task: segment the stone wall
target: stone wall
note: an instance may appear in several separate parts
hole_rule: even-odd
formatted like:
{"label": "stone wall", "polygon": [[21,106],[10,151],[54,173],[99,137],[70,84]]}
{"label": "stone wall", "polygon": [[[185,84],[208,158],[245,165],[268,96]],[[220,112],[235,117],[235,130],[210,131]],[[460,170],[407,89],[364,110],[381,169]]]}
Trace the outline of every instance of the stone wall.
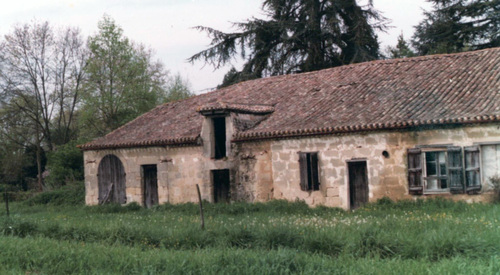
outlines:
{"label": "stone wall", "polygon": [[[349,196],[347,162],[351,160],[366,160],[369,186],[369,201],[375,201],[385,196],[395,200],[412,198],[408,193],[407,168],[407,149],[420,145],[452,144],[458,146],[468,146],[479,143],[500,142],[500,126],[496,124],[443,129],[399,132],[377,132],[308,138],[278,140],[271,143],[272,164],[274,191],[274,199],[303,200],[310,205],[323,205],[336,207],[349,208]],[[320,191],[300,191],[300,175],[298,157],[299,151],[306,152],[318,152],[319,161]],[[476,196],[472,195],[458,195],[442,194],[458,200],[476,201],[487,200],[489,195]],[[490,186],[483,186],[483,191],[488,191]],[[383,154],[384,150],[388,155],[387,159]]]}
{"label": "stone wall", "polygon": [[143,203],[143,189],[141,175],[141,165],[157,165],[158,175],[158,184],[159,204],[169,202],[173,203],[197,201],[196,184],[199,184],[203,195],[203,199],[210,200],[211,190],[209,173],[203,170],[205,163],[201,147],[175,147],[171,148],[157,147],[152,148],[140,148],[111,150],[89,151],[85,151],[84,155],[85,171],[86,204],[90,205],[94,205],[98,203],[98,188],[97,175],[99,163],[104,156],[112,154],[118,157],[121,161],[124,167],[126,175],[126,189],[127,203],[133,202]]}
{"label": "stone wall", "polygon": [[[349,191],[347,162],[353,160],[366,160],[369,186],[369,201],[375,201],[383,197],[388,197],[395,200],[413,198],[408,194],[406,149],[421,145],[452,144],[458,146],[468,146],[479,143],[500,143],[500,124],[495,124],[430,130],[394,132],[377,132],[331,136],[238,143],[232,143],[227,157],[216,161],[211,156],[210,136],[207,130],[210,126],[210,121],[206,119],[202,136],[205,141],[202,146],[182,147],[160,147],[89,151],[84,152],[85,172],[86,203],[90,205],[98,203],[98,186],[97,179],[98,165],[104,156],[112,154],[120,158],[126,173],[126,184],[127,202],[143,202],[143,191],[141,175],[141,165],[156,164],[158,169],[158,181],[159,203],[171,203],[194,202],[198,199],[195,185],[199,184],[203,200],[213,201],[213,185],[211,177],[211,170],[220,169],[229,169],[231,178],[230,195],[232,201],[264,202],[272,199],[303,200],[310,205],[324,205],[334,207],[349,208]],[[300,191],[299,151],[306,152],[318,152],[320,191]],[[458,195],[442,194],[456,200],[479,201],[488,199],[488,195]],[[234,130],[228,119],[228,133]],[[483,192],[488,190],[488,186],[483,186]]]}

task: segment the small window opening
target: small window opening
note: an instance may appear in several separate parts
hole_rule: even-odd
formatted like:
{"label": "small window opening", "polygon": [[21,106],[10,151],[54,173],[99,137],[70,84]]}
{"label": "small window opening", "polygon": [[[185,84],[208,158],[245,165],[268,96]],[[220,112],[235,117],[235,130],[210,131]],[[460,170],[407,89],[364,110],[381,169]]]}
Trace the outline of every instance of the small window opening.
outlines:
{"label": "small window opening", "polygon": [[382,154],[384,157],[385,158],[389,158],[390,156],[388,151],[384,150],[382,153]]}
{"label": "small window opening", "polygon": [[214,158],[217,159],[221,159],[225,157],[226,157],[226,128],[225,117],[218,117],[212,119],[213,121],[213,126],[214,148]]}

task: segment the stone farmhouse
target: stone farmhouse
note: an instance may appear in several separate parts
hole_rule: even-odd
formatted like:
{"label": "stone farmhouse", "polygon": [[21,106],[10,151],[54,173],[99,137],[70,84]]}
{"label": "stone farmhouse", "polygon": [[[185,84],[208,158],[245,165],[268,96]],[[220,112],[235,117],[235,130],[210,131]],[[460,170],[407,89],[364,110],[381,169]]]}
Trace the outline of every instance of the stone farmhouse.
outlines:
{"label": "stone farmhouse", "polygon": [[148,207],[155,204],[193,202],[198,200],[196,185],[200,187],[202,199],[212,202],[226,202],[237,201],[262,202],[274,199],[303,200],[311,206],[321,205],[351,209],[386,196],[395,200],[439,196],[468,201],[485,201],[491,198],[492,182],[500,175],[500,47],[480,51],[361,63],[306,73],[271,77],[243,82],[184,100],[163,104],[103,137],[80,146],[84,152],[86,203],[90,205],[108,202],[128,203],[137,202]]}

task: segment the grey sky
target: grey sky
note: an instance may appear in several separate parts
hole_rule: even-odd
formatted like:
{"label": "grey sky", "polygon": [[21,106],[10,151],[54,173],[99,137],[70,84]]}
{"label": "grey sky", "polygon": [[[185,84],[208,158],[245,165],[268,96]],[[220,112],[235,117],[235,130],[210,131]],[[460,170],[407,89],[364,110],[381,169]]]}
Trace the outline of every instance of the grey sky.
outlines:
{"label": "grey sky", "polygon": [[[230,31],[231,22],[240,22],[252,17],[264,17],[260,9],[262,0],[106,0],[3,0],[0,11],[0,35],[6,35],[15,23],[28,23],[34,19],[41,21],[48,20],[54,27],[61,26],[78,26],[86,36],[97,32],[97,23],[105,13],[112,17],[124,30],[124,34],[134,41],[145,44],[155,50],[157,56],[171,73],[179,73],[190,80],[193,90],[197,91],[214,87],[222,81],[222,77],[229,68],[223,68],[217,71],[201,62],[193,64],[186,63],[186,59],[195,53],[206,48],[210,40],[203,34],[191,28],[198,25],[208,26],[225,31]],[[374,0],[375,7],[391,20],[393,28],[386,33],[379,33],[379,39],[384,49],[387,45],[394,45],[399,34],[403,31],[407,39],[413,34],[413,27],[422,19],[422,8],[430,9],[430,5],[424,0]]]}

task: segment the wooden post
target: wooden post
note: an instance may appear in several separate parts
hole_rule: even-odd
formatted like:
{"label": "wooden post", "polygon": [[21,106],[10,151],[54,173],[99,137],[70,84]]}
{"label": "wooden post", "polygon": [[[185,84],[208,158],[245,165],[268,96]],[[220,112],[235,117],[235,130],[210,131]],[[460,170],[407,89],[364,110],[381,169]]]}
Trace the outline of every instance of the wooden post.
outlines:
{"label": "wooden post", "polygon": [[196,186],[198,195],[200,211],[201,221],[201,229],[204,230],[204,218],[203,207],[202,202],[201,195],[200,191],[199,186],[197,183]]}
{"label": "wooden post", "polygon": [[8,199],[9,200],[7,191],[5,191],[4,196],[5,201],[6,211],[7,216],[10,216],[9,207],[9,203]]}

